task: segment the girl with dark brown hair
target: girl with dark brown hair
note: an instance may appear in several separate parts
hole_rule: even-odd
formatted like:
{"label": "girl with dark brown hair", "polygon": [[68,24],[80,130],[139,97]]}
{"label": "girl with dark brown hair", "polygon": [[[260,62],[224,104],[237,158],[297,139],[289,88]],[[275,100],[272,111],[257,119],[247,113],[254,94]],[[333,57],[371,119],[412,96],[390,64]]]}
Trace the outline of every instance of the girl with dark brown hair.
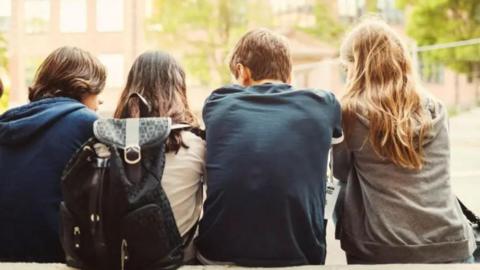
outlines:
{"label": "girl with dark brown hair", "polygon": [[[158,117],[171,117],[173,124],[185,124],[190,126],[193,131],[198,130],[199,125],[188,104],[186,92],[185,74],[182,68],[174,58],[166,53],[154,51],[144,53],[137,58],[130,70],[126,84],[115,112],[115,118]],[[201,138],[190,131],[172,131],[166,143],[166,162],[161,183],[169,199],[180,234],[185,237],[194,227],[199,218],[202,206],[202,180],[204,164],[205,143]],[[186,248],[185,262],[194,258],[193,247]]]}
{"label": "girl with dark brown hair", "polygon": [[62,198],[60,190],[60,180],[63,169],[74,152],[93,134],[92,125],[97,117],[94,112],[98,107],[98,95],[104,87],[106,75],[104,66],[88,52],[72,47],[62,47],[51,53],[40,66],[29,92],[30,103],[10,110],[0,116],[0,236],[0,261],[60,262],[65,260],[59,239],[59,205]]}

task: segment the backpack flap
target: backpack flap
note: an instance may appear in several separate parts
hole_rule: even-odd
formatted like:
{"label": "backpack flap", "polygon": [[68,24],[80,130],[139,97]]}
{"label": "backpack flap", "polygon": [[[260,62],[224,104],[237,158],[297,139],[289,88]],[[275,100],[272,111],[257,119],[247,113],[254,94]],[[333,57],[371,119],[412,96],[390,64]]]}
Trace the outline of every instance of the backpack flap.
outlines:
{"label": "backpack flap", "polygon": [[155,118],[138,118],[116,119],[100,119],[94,122],[94,133],[96,138],[101,142],[124,150],[124,161],[129,164],[137,164],[141,159],[141,149],[159,145],[164,142],[170,133],[172,127],[171,118],[166,117],[160,118]]}

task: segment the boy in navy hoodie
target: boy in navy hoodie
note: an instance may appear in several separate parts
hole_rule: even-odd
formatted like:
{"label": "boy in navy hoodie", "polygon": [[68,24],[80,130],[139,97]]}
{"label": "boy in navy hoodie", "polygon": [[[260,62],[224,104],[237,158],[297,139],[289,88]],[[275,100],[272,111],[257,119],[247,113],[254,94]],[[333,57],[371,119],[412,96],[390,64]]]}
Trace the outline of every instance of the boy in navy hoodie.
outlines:
{"label": "boy in navy hoodie", "polygon": [[49,55],[39,68],[33,84],[29,89],[30,104],[9,110],[0,117],[0,261],[47,262],[61,262],[65,260],[59,239],[59,205],[62,199],[60,187],[60,180],[63,169],[72,155],[89,137],[93,136],[92,125],[97,117],[94,112],[98,104],[97,97],[104,87],[106,75],[104,66],[87,52],[77,48],[64,47],[58,49]]}
{"label": "boy in navy hoodie", "polygon": [[285,266],[309,264],[324,264],[326,252],[324,218],[326,171],[328,154],[331,144],[342,140],[340,105],[332,93],[319,90],[296,90],[290,84],[292,66],[289,49],[284,38],[266,29],[258,29],[245,34],[236,45],[230,61],[230,70],[241,85],[229,85],[214,91],[206,101],[203,111],[203,116],[206,127],[207,151],[207,195],[197,243],[199,261],[205,264],[232,264],[250,266]]}

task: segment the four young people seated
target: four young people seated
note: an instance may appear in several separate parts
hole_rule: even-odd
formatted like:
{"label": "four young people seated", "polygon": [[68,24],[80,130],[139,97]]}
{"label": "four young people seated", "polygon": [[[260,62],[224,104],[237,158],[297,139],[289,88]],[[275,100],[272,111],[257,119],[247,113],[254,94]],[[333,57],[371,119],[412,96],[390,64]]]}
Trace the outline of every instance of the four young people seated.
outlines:
{"label": "four young people seated", "polygon": [[[170,202],[179,232],[183,237],[194,228],[202,214],[195,244],[186,249],[185,261],[209,264],[256,266],[286,266],[325,263],[326,251],[325,192],[329,152],[333,145],[333,172],[345,185],[339,209],[342,217],[336,228],[349,263],[440,263],[473,262],[472,254],[476,247],[473,233],[461,211],[450,186],[448,133],[445,107],[422,90],[416,80],[408,51],[397,34],[382,21],[370,20],[360,24],[348,34],[341,47],[341,59],[347,71],[346,94],[341,103],[328,91],[313,89],[298,89],[291,85],[292,62],[287,41],[284,37],[265,29],[257,29],[244,34],[233,50],[229,67],[238,84],[226,85],[212,92],[205,102],[202,115],[206,131],[206,141],[189,131],[172,132],[166,142],[167,155],[162,185]],[[104,88],[106,75],[104,66],[93,55],[78,48],[63,47],[50,54],[40,67],[29,91],[30,104],[9,110],[0,117],[0,236],[0,261],[60,262],[64,259],[58,236],[61,173],[73,153],[93,134],[92,126],[97,117],[98,95]],[[138,117],[140,97],[150,104],[149,117],[170,117],[176,122],[199,128],[199,123],[188,104],[184,70],[173,57],[163,52],[146,52],[138,57],[133,64],[114,114],[116,118]],[[206,199],[203,198],[202,185],[206,185]],[[139,98],[131,98],[135,92]]]}

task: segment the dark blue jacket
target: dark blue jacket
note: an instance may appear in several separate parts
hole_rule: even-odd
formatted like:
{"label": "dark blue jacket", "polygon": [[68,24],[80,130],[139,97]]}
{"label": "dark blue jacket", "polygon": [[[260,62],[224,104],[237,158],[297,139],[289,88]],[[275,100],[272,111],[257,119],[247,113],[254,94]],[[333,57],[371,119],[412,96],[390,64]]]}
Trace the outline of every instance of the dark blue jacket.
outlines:
{"label": "dark blue jacket", "polygon": [[200,223],[197,247],[200,254],[208,260],[233,263],[237,265],[260,267],[273,267],[325,263],[325,237],[324,210],[327,160],[332,139],[342,137],[340,105],[332,93],[322,91],[296,90],[287,84],[266,84],[248,87],[230,85],[214,91],[207,100],[202,113],[206,128],[207,150],[206,160],[207,178],[207,198],[204,204],[204,214]]}
{"label": "dark blue jacket", "polygon": [[0,261],[21,261],[54,262],[64,261],[64,257],[58,237],[59,223],[59,204],[61,200],[60,178],[65,165],[78,148],[93,134],[92,125],[96,118],[96,114],[79,102],[69,98],[47,98],[8,111],[0,116]]}

